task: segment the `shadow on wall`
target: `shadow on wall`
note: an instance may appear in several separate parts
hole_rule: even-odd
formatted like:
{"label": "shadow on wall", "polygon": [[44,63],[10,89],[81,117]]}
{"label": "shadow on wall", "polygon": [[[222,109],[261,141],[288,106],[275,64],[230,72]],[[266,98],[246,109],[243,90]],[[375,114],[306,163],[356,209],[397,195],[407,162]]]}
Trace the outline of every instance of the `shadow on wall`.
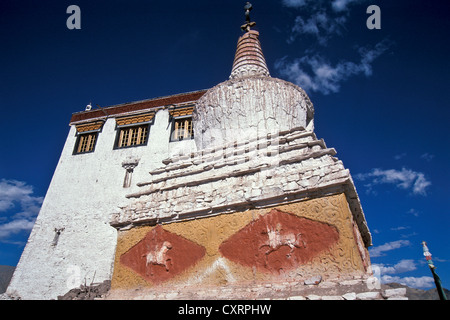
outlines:
{"label": "shadow on wall", "polygon": [[15,268],[16,267],[12,266],[0,265],[0,294],[5,293],[8,286],[14,272]]}

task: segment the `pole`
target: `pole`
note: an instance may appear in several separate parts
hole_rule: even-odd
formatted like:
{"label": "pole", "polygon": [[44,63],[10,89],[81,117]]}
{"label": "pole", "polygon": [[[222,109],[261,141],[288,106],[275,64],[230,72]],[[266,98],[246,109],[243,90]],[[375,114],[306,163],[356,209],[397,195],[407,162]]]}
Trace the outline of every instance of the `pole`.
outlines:
{"label": "pole", "polygon": [[432,273],[437,290],[440,300],[447,300],[447,298],[444,291],[442,287],[441,281],[439,277],[435,271],[436,268],[433,263],[431,256],[432,256],[429,250],[425,241],[422,242],[423,248],[423,253],[427,261],[429,267]]}

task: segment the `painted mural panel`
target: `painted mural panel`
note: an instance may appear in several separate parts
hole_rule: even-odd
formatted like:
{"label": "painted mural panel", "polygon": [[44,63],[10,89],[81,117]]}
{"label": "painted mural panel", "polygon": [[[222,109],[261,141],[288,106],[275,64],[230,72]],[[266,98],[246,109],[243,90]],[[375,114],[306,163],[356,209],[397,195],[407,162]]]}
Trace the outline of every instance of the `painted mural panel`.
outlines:
{"label": "painted mural panel", "polygon": [[263,271],[279,273],[284,270],[289,270],[306,263],[321,252],[329,248],[339,240],[339,234],[336,228],[327,224],[296,216],[292,214],[281,211],[277,209],[273,209],[269,213],[250,223],[237,233],[221,244],[220,251],[223,256],[234,262],[242,264],[250,267],[254,266]]}
{"label": "painted mural panel", "polygon": [[232,283],[260,281],[258,282],[293,280],[320,274],[323,278],[339,275],[363,275],[369,263],[367,252],[363,245],[344,194],[340,194],[288,204],[281,204],[275,207],[248,210],[154,226],[141,226],[122,231],[119,236],[112,282],[112,288],[124,288],[162,286],[174,286],[181,287],[202,285],[213,286],[222,286]]}
{"label": "painted mural panel", "polygon": [[163,282],[175,276],[191,266],[204,256],[205,252],[205,248],[197,244],[182,237],[165,230],[160,226],[154,227],[154,229],[147,233],[145,237],[129,250],[121,256],[120,262],[150,282],[156,284]]}

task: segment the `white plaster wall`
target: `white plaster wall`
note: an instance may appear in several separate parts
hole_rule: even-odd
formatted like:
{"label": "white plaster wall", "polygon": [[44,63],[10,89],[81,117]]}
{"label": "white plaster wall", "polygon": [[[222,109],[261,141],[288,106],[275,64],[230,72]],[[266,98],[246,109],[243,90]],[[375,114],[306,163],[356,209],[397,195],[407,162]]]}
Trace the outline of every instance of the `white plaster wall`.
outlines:
{"label": "white plaster wall", "polygon": [[[124,196],[135,191],[137,182],[148,180],[150,171],[162,165],[162,160],[182,150],[186,152],[195,151],[195,142],[191,140],[169,143],[170,132],[169,115],[167,110],[159,110],[151,127],[147,146],[143,146],[121,149],[113,149],[116,134],[114,118],[107,119],[99,135],[95,149],[92,153],[73,155],[76,140],[75,127],[71,127],[59,161],[35,224],[7,291],[8,294],[25,299],[54,299],[81,284],[93,282],[97,283],[111,278],[117,238],[116,230],[109,225],[110,213],[115,211],[118,204],[131,201]],[[122,162],[129,158],[136,158],[140,161],[133,173],[131,188],[123,188],[125,173]],[[51,245],[55,235],[55,228],[64,228],[56,246]]]}
{"label": "white plaster wall", "polygon": [[195,139],[199,149],[222,145],[228,142],[254,138],[269,133],[275,133],[297,127],[303,127],[310,131],[314,131],[313,122],[314,109],[312,103],[304,90],[293,84],[277,78],[256,76],[233,79],[223,82],[210,89],[198,100],[193,114]]}

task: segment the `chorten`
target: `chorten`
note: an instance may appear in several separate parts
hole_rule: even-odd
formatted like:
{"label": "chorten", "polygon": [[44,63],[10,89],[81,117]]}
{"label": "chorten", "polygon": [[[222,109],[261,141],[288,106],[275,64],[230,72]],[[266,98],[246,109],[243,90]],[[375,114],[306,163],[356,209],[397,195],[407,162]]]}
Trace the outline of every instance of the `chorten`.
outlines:
{"label": "chorten", "polygon": [[335,149],[327,147],[323,139],[317,139],[314,130],[314,107],[305,91],[292,83],[271,77],[258,39],[259,33],[251,29],[256,24],[250,20],[251,5],[246,5],[246,22],[242,27],[244,34],[239,38],[230,78],[208,90],[196,101],[193,113],[193,122],[196,151],[167,158],[160,167],[150,171],[148,178],[138,183],[139,191],[127,194],[128,204],[118,207],[110,222],[119,232],[112,281],[112,295],[137,287],[142,288],[143,297],[157,296],[188,299],[197,298],[262,298],[274,293],[270,289],[277,285],[283,286],[284,293],[299,289],[298,284],[312,277],[321,281],[329,279],[366,279],[370,274],[370,261],[367,249],[371,244],[371,237],[350,172],[336,156]]}
{"label": "chorten", "polygon": [[313,105],[303,89],[287,81],[271,77],[265,60],[259,39],[259,31],[249,29],[256,24],[248,21],[242,28],[245,32],[239,39],[230,77],[228,81],[221,83],[207,91],[205,95],[197,102],[193,117],[196,124],[194,127],[196,143],[198,148],[204,148],[232,141],[237,137],[244,138],[249,138],[270,133],[275,133],[297,127],[302,127],[310,131],[314,129],[313,117],[314,113]]}
{"label": "chorten", "polygon": [[[241,28],[244,33],[238,39],[235,57],[229,78],[209,89],[120,104],[102,108],[87,108],[72,114],[65,144],[38,216],[7,291],[8,296],[18,299],[55,299],[62,296],[79,298],[80,291],[90,296],[95,290],[82,284],[112,285],[108,297],[112,299],[251,299],[305,297],[313,290],[315,295],[330,295],[330,287],[345,298],[358,297],[358,290],[373,290],[368,249],[371,244],[371,237],[350,172],[336,156],[336,150],[327,146],[314,132],[314,107],[305,91],[295,84],[271,76],[254,23],[250,18],[251,3],[245,5],[246,21]],[[361,298],[379,297],[379,292],[361,293]]]}

